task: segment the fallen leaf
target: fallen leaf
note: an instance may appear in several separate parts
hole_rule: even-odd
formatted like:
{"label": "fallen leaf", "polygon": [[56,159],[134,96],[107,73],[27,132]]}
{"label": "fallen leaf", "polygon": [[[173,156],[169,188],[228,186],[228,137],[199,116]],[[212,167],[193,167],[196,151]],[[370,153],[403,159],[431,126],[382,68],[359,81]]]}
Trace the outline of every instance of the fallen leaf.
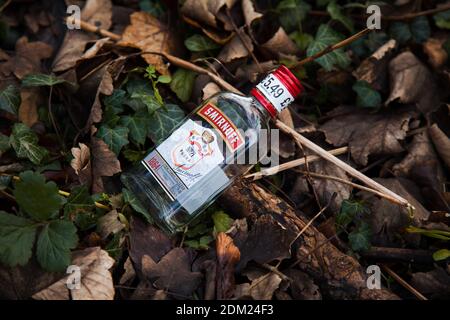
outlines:
{"label": "fallen leaf", "polygon": [[391,91],[390,95],[385,103],[386,105],[398,99],[398,101],[404,104],[417,104],[418,109],[425,114],[436,110],[439,106],[438,96],[433,78],[429,70],[418,60],[414,54],[409,51],[407,51],[398,55],[390,61],[389,65],[390,83]]}
{"label": "fallen leaf", "polygon": [[390,59],[397,47],[397,42],[393,39],[391,39],[374,52],[369,58],[365,59],[353,73],[356,79],[360,81],[365,81],[370,84],[372,88],[376,90],[383,91],[386,89],[388,82],[388,66]]}
{"label": "fallen leaf", "polygon": [[[64,71],[75,66],[78,60],[82,58],[87,43],[92,40],[97,39],[95,34],[83,32],[78,30],[67,30],[64,40],[53,62],[53,72],[59,72]],[[112,26],[112,4],[111,0],[88,0],[82,10],[81,15],[81,20],[100,27],[101,28],[107,30]]]}
{"label": "fallen leaf", "polygon": [[79,148],[71,148],[71,152],[74,158],[71,161],[71,166],[75,171],[78,176],[79,180],[81,184],[86,184],[90,187],[92,180],[91,163],[90,150],[88,146],[82,143],[79,143]]}
{"label": "fallen leaf", "polygon": [[146,255],[150,257],[154,262],[159,262],[161,258],[171,250],[172,246],[169,238],[160,230],[138,218],[133,217],[131,222],[130,241],[130,247],[129,251],[131,259],[138,270],[142,270],[141,260]]}
{"label": "fallen leaf", "polygon": [[237,286],[234,294],[236,298],[241,299],[245,299],[247,296],[255,300],[271,300],[273,295],[275,291],[279,286],[282,280],[280,276],[274,273],[268,273],[255,279],[250,283],[241,284]]}
{"label": "fallen leaf", "polygon": [[124,264],[124,272],[121,277],[119,281],[119,284],[123,285],[131,283],[134,279],[136,275],[135,268],[134,270],[133,264],[130,257],[128,257]]}
{"label": "fallen leaf", "polygon": [[47,288],[33,295],[33,299],[42,300],[69,300],[70,296],[74,300],[113,300],[115,292],[111,272],[108,270],[115,264],[114,259],[109,256],[107,252],[98,247],[93,247],[78,251],[73,253],[72,264],[80,268],[80,287],[69,290],[66,285],[73,279],[70,274]]}
{"label": "fallen leaf", "polygon": [[409,122],[415,115],[413,111],[397,109],[375,114],[365,110],[359,110],[352,107],[339,107],[334,109],[330,116],[334,114],[338,115],[320,127],[319,130],[324,132],[326,137],[327,142],[335,146],[343,146],[348,144],[353,159],[360,165],[367,165],[369,155],[395,154],[404,150],[400,142],[405,139],[407,131],[409,130]]}
{"label": "fallen leaf", "polygon": [[51,57],[53,50],[51,46],[43,42],[28,42],[28,37],[22,37],[16,41],[15,55],[11,57],[5,62],[0,65],[0,72],[6,77],[13,73],[17,78],[21,79],[25,76],[32,73],[41,73],[41,60],[43,60]]}
{"label": "fallen leaf", "polygon": [[21,103],[19,107],[19,120],[25,124],[29,127],[31,127],[39,120],[38,109],[37,111],[38,105],[41,99],[40,92],[40,88],[23,88],[20,93],[21,99]]}
{"label": "fallen leaf", "polygon": [[217,299],[228,299],[232,297],[235,287],[235,283],[234,272],[235,266],[240,259],[240,253],[238,248],[233,244],[233,239],[223,232],[221,232],[217,235],[216,244],[216,251],[218,264],[217,265],[217,277],[216,275],[217,290],[216,288]]}
{"label": "fallen leaf", "polygon": [[244,58],[249,56],[251,52],[247,51],[247,46],[253,52],[253,45],[251,40],[249,36],[241,28],[240,35],[236,34],[228,44],[222,49],[217,58],[224,63],[228,63],[234,60]]}
{"label": "fallen leaf", "polygon": [[280,261],[291,256],[291,245],[295,238],[295,235],[291,231],[286,229],[270,215],[263,215],[258,218],[253,226],[250,230],[247,237],[244,242],[237,245],[241,253],[241,259],[238,264],[237,269],[241,269],[245,267],[249,261],[255,261],[258,263],[268,263],[276,260]]}
{"label": "fallen leaf", "polygon": [[142,262],[144,274],[153,284],[157,289],[166,290],[169,294],[173,294],[175,298],[181,298],[185,299],[191,296],[194,291],[199,285],[202,279],[202,274],[199,272],[191,272],[191,264],[188,256],[182,248],[174,248],[168,253],[157,263],[151,258],[145,255]]}
{"label": "fallen leaf", "polygon": [[446,299],[450,298],[450,277],[448,273],[443,269],[438,267],[434,270],[427,272],[417,272],[412,274],[412,278],[411,285],[420,292],[425,295],[432,299]]}
{"label": "fallen leaf", "polygon": [[263,14],[256,11],[255,6],[252,0],[242,0],[241,5],[242,5],[242,9],[244,16],[245,22],[247,26],[251,27],[252,23],[256,20],[262,18]]}
{"label": "fallen leaf", "polygon": [[296,46],[286,33],[282,27],[279,27],[277,31],[273,34],[269,40],[261,44],[260,43],[261,47],[266,49],[272,53],[278,56],[282,53],[283,54],[295,54],[298,50]]}
{"label": "fallen leaf", "polygon": [[424,52],[428,55],[429,61],[432,66],[437,69],[442,67],[445,63],[447,61],[448,57],[447,51],[443,48],[443,44],[445,43],[446,39],[442,39],[430,38],[424,43],[423,48]]}
{"label": "fallen leaf", "polygon": [[245,64],[241,66],[237,69],[236,74],[237,79],[246,82],[244,81],[248,81],[254,84],[257,80],[259,75],[268,73],[269,72],[276,68],[275,62],[273,61],[267,61],[265,62],[260,62],[259,65],[253,62],[254,63],[249,64]]}
{"label": "fallen leaf", "polygon": [[213,95],[217,93],[222,91],[220,87],[215,83],[213,82],[208,82],[210,83],[206,84],[202,90],[202,99],[205,100],[209,98]]}
{"label": "fallen leaf", "polygon": [[101,239],[106,239],[109,235],[117,233],[125,228],[125,226],[119,219],[119,213],[114,209],[97,220],[97,230],[98,234],[103,238]]}
{"label": "fallen leaf", "polygon": [[437,124],[433,124],[428,130],[430,136],[433,142],[434,146],[439,154],[441,158],[450,169],[450,140],[446,134],[441,130]]}
{"label": "fallen leaf", "polygon": [[99,80],[98,88],[96,93],[94,102],[92,105],[88,119],[86,123],[85,129],[88,130],[92,125],[101,121],[103,112],[102,109],[102,105],[100,101],[100,94],[108,95],[108,96],[112,94],[114,90],[113,84],[113,80],[111,74],[108,69],[110,65],[108,65],[100,69],[95,75],[91,76],[95,78],[91,81]]}
{"label": "fallen leaf", "polygon": [[289,283],[291,290],[292,295],[294,299],[301,300],[321,300],[322,298],[319,288],[310,277],[305,273],[299,270],[292,268],[282,272],[290,279]]}
{"label": "fallen leaf", "polygon": [[112,176],[117,173],[121,172],[121,167],[120,163],[115,154],[111,151],[103,140],[91,136],[92,171],[93,181],[92,189],[94,193],[100,193],[104,191],[102,177]]}
{"label": "fallen leaf", "polygon": [[[274,152],[278,152],[282,158],[288,158],[294,156],[296,150],[295,146],[295,142],[287,135],[283,132],[281,132],[280,139],[277,140],[279,144],[278,149],[274,148]],[[291,112],[289,108],[286,108],[278,114],[278,119],[288,126],[294,129],[294,124]]]}
{"label": "fallen leaf", "polygon": [[181,13],[185,16],[199,23],[208,25],[212,27],[216,28],[218,27],[217,20],[219,17],[222,22],[227,22],[226,16],[220,15],[220,10],[225,7],[227,8],[231,8],[237,0],[207,0],[203,1],[193,0],[188,0],[183,3],[181,9]]}
{"label": "fallen leaf", "polygon": [[[155,18],[147,13],[143,12],[135,12],[130,16],[131,24],[124,30],[121,41],[117,44],[124,46],[134,47],[149,52],[165,52],[170,53],[172,47],[171,43],[172,39],[170,34],[165,26]],[[164,62],[163,58],[159,55],[151,54],[144,54],[142,56],[148,64],[154,65],[157,71],[163,74],[169,74],[168,67]]]}

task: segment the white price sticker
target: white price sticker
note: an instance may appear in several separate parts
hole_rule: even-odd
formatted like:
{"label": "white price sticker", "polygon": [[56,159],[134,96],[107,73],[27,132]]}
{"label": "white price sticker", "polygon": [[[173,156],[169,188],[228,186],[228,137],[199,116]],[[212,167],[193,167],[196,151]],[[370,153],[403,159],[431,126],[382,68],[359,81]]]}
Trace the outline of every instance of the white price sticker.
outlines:
{"label": "white price sticker", "polygon": [[257,86],[257,88],[275,108],[276,108],[277,112],[281,112],[285,108],[292,102],[294,101],[294,98],[288,90],[278,78],[272,74],[270,74],[262,80]]}

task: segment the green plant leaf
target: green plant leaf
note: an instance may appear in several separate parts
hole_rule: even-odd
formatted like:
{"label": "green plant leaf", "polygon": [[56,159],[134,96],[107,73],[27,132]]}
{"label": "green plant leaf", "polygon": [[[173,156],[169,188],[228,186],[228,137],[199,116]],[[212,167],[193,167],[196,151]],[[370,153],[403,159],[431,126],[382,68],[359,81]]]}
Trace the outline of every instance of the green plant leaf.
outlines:
{"label": "green plant leaf", "polygon": [[167,84],[171,82],[172,81],[172,77],[169,75],[161,75],[159,76],[157,81],[160,83]]}
{"label": "green plant leaf", "polygon": [[310,5],[304,1],[300,0],[283,0],[278,3],[276,10],[280,15],[279,19],[281,24],[282,24],[283,28],[289,32],[296,29],[298,30],[302,22],[306,17],[308,13],[311,9]]}
{"label": "green plant leaf", "polygon": [[381,105],[382,101],[382,98],[379,92],[373,89],[370,84],[363,80],[360,80],[355,83],[352,88],[357,94],[357,98],[356,102],[358,106],[366,108],[375,108]]}
{"label": "green plant leaf", "polygon": [[292,32],[289,36],[301,50],[306,50],[307,48],[314,39],[314,37],[309,34],[305,33],[302,33],[298,31]]}
{"label": "green plant leaf", "polygon": [[20,208],[28,214],[32,219],[39,221],[45,221],[57,217],[60,209],[65,202],[65,198],[59,195],[57,186],[53,181],[46,182],[43,175],[29,171],[25,171],[19,175],[20,180],[15,183],[15,187],[13,193]]}
{"label": "green plant leaf", "polygon": [[12,180],[12,176],[6,175],[0,175],[0,190],[4,190],[9,187],[10,184]]}
{"label": "green plant leaf", "polygon": [[212,218],[214,223],[214,228],[216,232],[225,232],[230,229],[231,226],[234,220],[230,218],[227,214],[222,211],[219,211],[212,214]]}
{"label": "green plant leaf", "polygon": [[133,79],[127,83],[127,90],[129,94],[131,99],[125,102],[128,105],[136,111],[139,111],[143,109],[147,109],[148,113],[151,114],[155,111],[161,107],[161,105],[155,97],[154,91],[148,82],[143,80]]}
{"label": "green plant leaf", "polygon": [[12,133],[10,137],[10,143],[19,158],[26,158],[30,160],[33,164],[38,165],[47,157],[48,151],[44,148],[38,145],[38,138],[36,134],[30,128],[25,125],[21,123],[16,123],[13,128]]}
{"label": "green plant leaf", "polygon": [[369,211],[362,201],[352,200],[343,200],[341,206],[340,210],[336,217],[335,222],[338,230],[343,230],[354,220],[357,215],[363,215],[368,213]]}
{"label": "green plant leaf", "polygon": [[351,248],[355,251],[366,251],[370,248],[371,244],[370,240],[371,238],[371,232],[370,227],[367,223],[363,222],[358,226],[358,228],[351,232],[348,237]]}
{"label": "green plant leaf", "polygon": [[128,128],[121,126],[117,126],[113,128],[106,125],[102,125],[99,129],[96,136],[104,141],[108,145],[109,149],[118,156],[123,146],[129,144],[128,136],[129,130]]}
{"label": "green plant leaf", "polygon": [[[309,57],[325,49],[329,46],[343,40],[344,37],[327,25],[321,24],[317,32],[314,40],[308,47],[307,52],[307,56]],[[350,63],[350,59],[344,51],[342,47],[321,57],[315,60],[327,71],[331,71],[336,65],[342,68],[347,67]]]}
{"label": "green plant leaf", "polygon": [[185,115],[184,111],[178,106],[173,104],[167,104],[165,107],[158,110],[150,117],[149,125],[148,129],[148,133],[151,139],[156,143],[158,143],[168,136],[171,131],[184,119]]}
{"label": "green plant leaf", "polygon": [[0,156],[5,152],[9,150],[11,146],[10,145],[10,141],[9,137],[0,133]]}
{"label": "green plant leaf", "polygon": [[198,249],[196,250],[203,249],[207,249],[209,248],[209,244],[214,240],[212,236],[208,235],[204,235],[206,236],[202,236],[200,239],[196,240],[197,239],[187,240],[185,241],[185,245],[194,249]]}
{"label": "green plant leaf", "polygon": [[63,83],[64,83],[68,82],[66,80],[60,79],[52,75],[40,74],[32,74],[24,77],[22,81],[22,86],[27,87],[52,86]]}
{"label": "green plant leaf", "polygon": [[76,247],[78,240],[76,228],[72,222],[63,220],[57,220],[51,222],[45,226],[38,237],[36,253],[38,262],[45,270],[57,272],[60,271],[64,271],[71,262],[71,252],[70,250]]}
{"label": "green plant leaf", "polygon": [[132,142],[139,145],[144,145],[147,134],[147,126],[149,121],[149,117],[147,112],[138,112],[132,116],[125,116],[121,118],[120,123],[123,126],[129,128],[129,137]]}
{"label": "green plant leaf", "polygon": [[441,249],[433,253],[433,259],[436,261],[440,261],[448,259],[450,256],[450,250],[446,249]]}
{"label": "green plant leaf", "polygon": [[327,7],[327,11],[330,15],[333,20],[336,20],[340,22],[352,33],[354,33],[354,28],[353,21],[342,12],[342,7],[335,2],[337,1],[333,1],[329,3]]}
{"label": "green plant leaf", "polygon": [[144,217],[149,223],[153,223],[153,220],[149,213],[142,204],[135,196],[132,192],[125,188],[122,189],[122,190],[124,202],[130,205],[136,212],[141,213]]}
{"label": "green plant leaf", "polygon": [[30,220],[7,213],[3,211],[0,211],[0,261],[4,264],[13,267],[17,265],[25,265],[29,260],[32,254],[32,250],[35,239],[36,231],[36,225]]}
{"label": "green plant leaf", "polygon": [[82,186],[77,186],[72,189],[66,203],[64,207],[64,213],[66,218],[73,218],[77,215],[91,212],[95,208],[95,204],[92,198],[86,185],[80,185]]}
{"label": "green plant leaf", "polygon": [[19,89],[13,85],[8,85],[4,90],[0,92],[0,110],[2,110],[12,114],[17,115],[19,107],[21,102],[20,93]]}
{"label": "green plant leaf", "polygon": [[201,52],[215,49],[220,48],[220,45],[214,42],[210,39],[204,36],[198,34],[194,34],[196,35],[191,36],[184,41],[185,45],[190,51],[195,52]]}
{"label": "green plant leaf", "polygon": [[410,27],[413,41],[417,43],[422,43],[428,39],[430,37],[431,33],[430,24],[429,26],[428,18],[424,16],[420,16],[412,20],[411,24],[410,22]]}
{"label": "green plant leaf", "polygon": [[126,98],[126,91],[119,89],[117,89],[113,91],[112,95],[103,97],[103,102],[105,106],[105,108],[110,108],[111,110],[114,114],[118,114],[124,111],[123,106],[125,104]]}
{"label": "green plant leaf", "polygon": [[433,16],[433,18],[436,24],[436,26],[442,29],[450,29],[450,10],[446,10],[448,11],[441,12]]}
{"label": "green plant leaf", "polygon": [[390,25],[390,29],[389,29],[391,36],[401,44],[403,44],[409,41],[412,37],[411,31],[408,24],[403,22],[394,22]]}
{"label": "green plant leaf", "polygon": [[172,81],[170,85],[171,90],[175,93],[180,100],[185,103],[190,99],[192,92],[195,78],[197,74],[194,72],[183,68],[179,68],[174,72]]}

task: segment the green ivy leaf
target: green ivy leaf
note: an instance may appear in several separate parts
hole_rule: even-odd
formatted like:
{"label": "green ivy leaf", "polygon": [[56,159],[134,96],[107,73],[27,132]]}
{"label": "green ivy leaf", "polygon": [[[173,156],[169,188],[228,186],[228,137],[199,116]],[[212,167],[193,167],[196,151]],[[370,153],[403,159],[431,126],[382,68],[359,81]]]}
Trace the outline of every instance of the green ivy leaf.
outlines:
{"label": "green ivy leaf", "polygon": [[436,261],[440,261],[448,259],[450,256],[450,250],[446,249],[441,249],[433,253],[433,259]]}
{"label": "green ivy leaf", "polygon": [[366,251],[370,248],[371,244],[370,240],[371,236],[371,232],[370,227],[367,223],[363,222],[362,222],[357,229],[356,229],[350,233],[348,237],[351,248],[355,251]]}
{"label": "green ivy leaf", "polygon": [[390,33],[392,37],[400,43],[403,44],[410,40],[412,36],[410,29],[407,23],[401,22],[393,22],[390,26]]}
{"label": "green ivy leaf", "polygon": [[341,230],[345,229],[354,219],[357,215],[361,215],[366,214],[369,212],[367,208],[362,201],[350,200],[343,200],[341,206],[340,210],[336,217],[335,223],[338,229]]}
{"label": "green ivy leaf", "polygon": [[25,265],[29,260],[32,254],[32,250],[35,239],[36,231],[36,225],[30,220],[20,217],[1,211],[0,212],[0,261],[4,264],[13,267],[17,265]]}
{"label": "green ivy leaf", "polygon": [[129,130],[128,128],[121,126],[117,126],[113,128],[106,125],[101,125],[96,136],[104,141],[108,145],[109,149],[118,156],[123,146],[129,144],[128,136]]}
{"label": "green ivy leaf", "polygon": [[147,112],[138,112],[132,116],[125,116],[121,118],[120,123],[123,126],[129,128],[129,136],[131,141],[136,144],[140,145],[144,145],[147,134],[147,126],[149,121],[149,117]]}
{"label": "green ivy leaf", "polygon": [[178,106],[173,104],[167,104],[165,108],[162,108],[156,111],[150,118],[148,128],[149,132],[148,133],[150,138],[156,143],[160,143],[163,139],[167,137],[172,130],[184,119],[185,115],[184,111]]}
{"label": "green ivy leaf", "polygon": [[111,110],[114,114],[118,114],[124,111],[123,106],[125,104],[126,100],[126,91],[119,89],[117,89],[113,91],[112,95],[103,97],[103,102],[105,106],[105,108],[110,108]]}
{"label": "green ivy leaf", "polygon": [[44,148],[38,145],[38,138],[36,134],[30,128],[25,125],[21,123],[16,123],[13,128],[12,133],[10,137],[10,143],[19,158],[26,158],[30,160],[33,164],[38,165],[42,162],[43,159],[47,157],[48,151]]}
{"label": "green ivy leaf", "polygon": [[175,93],[180,100],[185,103],[190,99],[192,92],[195,78],[197,74],[194,72],[183,68],[179,68],[174,73],[172,81],[170,85],[171,90]]}
{"label": "green ivy leaf", "polygon": [[203,249],[207,249],[209,248],[209,244],[214,240],[212,236],[208,235],[204,235],[206,236],[202,236],[199,240],[194,239],[192,240],[186,240],[185,243],[187,246],[197,250]]}
{"label": "green ivy leaf", "polygon": [[20,93],[19,89],[12,85],[8,85],[4,90],[0,92],[0,110],[2,110],[12,114],[17,115],[19,106],[21,102]]}
{"label": "green ivy leaf", "polygon": [[157,81],[160,83],[167,84],[171,82],[172,80],[171,76],[169,75],[161,75],[159,76]]}
{"label": "green ivy leaf", "polygon": [[327,11],[330,15],[333,20],[336,20],[340,22],[352,33],[354,33],[354,27],[353,22],[349,17],[345,16],[343,12],[342,11],[342,7],[335,2],[337,1],[333,1],[329,3],[327,7]]}
{"label": "green ivy leaf", "polygon": [[122,189],[122,190],[124,202],[130,205],[136,212],[141,213],[144,217],[149,223],[153,223],[153,220],[149,213],[135,196],[132,192],[125,188]]}
{"label": "green ivy leaf", "polygon": [[143,109],[147,109],[148,113],[151,114],[161,107],[161,105],[156,98],[153,90],[150,86],[147,81],[133,79],[127,83],[127,90],[130,96],[131,100],[125,102],[128,105],[136,111],[139,111]]}
{"label": "green ivy leaf", "polygon": [[214,228],[216,232],[225,232],[230,229],[231,226],[234,220],[227,215],[227,214],[222,211],[219,211],[212,214],[212,218],[214,223]]}
{"label": "green ivy leaf", "polygon": [[24,77],[22,81],[22,86],[27,87],[52,86],[63,83],[64,83],[68,82],[66,80],[60,79],[52,75],[40,74],[32,74]]}
{"label": "green ivy leaf", "polygon": [[361,80],[355,83],[352,88],[357,94],[357,98],[356,102],[358,106],[366,108],[375,108],[381,105],[382,99],[380,93],[372,88],[368,82]]}
{"label": "green ivy leaf", "polygon": [[86,185],[80,185],[82,186],[77,186],[72,189],[66,203],[64,207],[64,214],[66,218],[71,218],[79,214],[89,213],[95,208],[95,204],[92,198]]}
{"label": "green ivy leaf", "polygon": [[220,45],[214,42],[210,39],[204,36],[197,34],[196,34],[184,40],[185,45],[190,51],[195,52],[201,52],[215,49],[220,48]]}
{"label": "green ivy leaf", "polygon": [[6,175],[0,175],[0,190],[4,190],[9,187],[10,184],[12,180],[12,176]]}
{"label": "green ivy leaf", "polygon": [[298,31],[292,32],[289,36],[301,50],[306,50],[309,45],[310,45],[312,41],[313,43],[314,37],[309,34],[305,33],[302,33]]}
{"label": "green ivy leaf", "polygon": [[30,171],[26,171],[20,174],[20,180],[15,183],[15,188],[13,193],[20,208],[28,214],[32,218],[38,221],[45,221],[57,217],[60,209],[65,202],[65,198],[59,195],[57,186],[53,181],[46,182],[43,175]]}
{"label": "green ivy leaf", "polygon": [[413,41],[417,43],[422,43],[428,39],[430,37],[431,33],[430,24],[429,26],[428,18],[424,16],[420,16],[412,20],[410,27]]}
{"label": "green ivy leaf", "polygon": [[36,253],[38,262],[45,270],[57,272],[60,271],[64,271],[71,262],[71,252],[70,250],[76,247],[78,240],[76,228],[72,222],[63,220],[57,220],[51,222],[45,226],[38,237]]}
{"label": "green ivy leaf", "polygon": [[433,16],[433,18],[436,24],[436,26],[442,29],[450,29],[450,10],[446,10],[448,11],[441,12]]}
{"label": "green ivy leaf", "polygon": [[0,133],[0,156],[5,152],[9,150],[11,146],[10,145],[10,141],[9,137]]}
{"label": "green ivy leaf", "polygon": [[[316,36],[313,42],[308,46],[307,53],[308,57],[313,55],[342,40],[343,40],[343,36],[334,30],[328,25],[322,24],[317,31]],[[342,47],[321,57],[316,60],[326,71],[330,71],[337,65],[342,68],[347,67],[351,62],[349,58]]]}
{"label": "green ivy leaf", "polygon": [[300,0],[283,0],[278,3],[276,10],[280,15],[279,19],[284,29],[288,31],[288,32],[292,30],[298,29],[302,22],[306,17],[308,13],[311,9],[311,5],[310,5],[304,1]]}

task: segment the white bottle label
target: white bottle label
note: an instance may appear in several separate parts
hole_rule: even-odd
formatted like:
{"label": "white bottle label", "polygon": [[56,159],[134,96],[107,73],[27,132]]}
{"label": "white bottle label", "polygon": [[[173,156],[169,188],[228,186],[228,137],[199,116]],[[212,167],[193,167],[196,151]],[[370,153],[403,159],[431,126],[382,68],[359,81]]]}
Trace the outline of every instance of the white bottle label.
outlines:
{"label": "white bottle label", "polygon": [[[186,195],[186,191],[190,189],[206,176],[214,175],[218,188],[229,180],[219,165],[225,160],[218,143],[218,138],[213,130],[204,127],[189,119],[185,123],[176,130],[162,143],[145,158],[142,162],[145,166],[166,192],[172,200],[176,199],[181,203],[180,199],[186,199],[182,202],[187,202]],[[211,184],[205,194],[203,190],[202,198],[215,191]],[[192,211],[196,209],[194,205]],[[190,212],[189,208],[185,208]]]}
{"label": "white bottle label", "polygon": [[294,101],[294,98],[288,90],[280,80],[273,74],[270,74],[264,78],[256,87],[275,108],[278,113],[288,106],[290,103]]}

